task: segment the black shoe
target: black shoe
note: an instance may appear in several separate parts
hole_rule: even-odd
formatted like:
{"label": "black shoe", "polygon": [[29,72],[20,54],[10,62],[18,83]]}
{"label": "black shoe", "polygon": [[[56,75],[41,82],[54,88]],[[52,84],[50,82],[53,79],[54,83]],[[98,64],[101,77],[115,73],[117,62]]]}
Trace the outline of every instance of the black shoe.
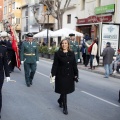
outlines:
{"label": "black shoe", "polygon": [[63,112],[66,116],[68,114],[67,107],[63,108]]}
{"label": "black shoe", "polygon": [[117,101],[120,103],[120,100]]}
{"label": "black shoe", "polygon": [[30,87],[30,83],[27,83],[27,87]]}
{"label": "black shoe", "polygon": [[30,82],[30,86],[31,85],[34,83]]}
{"label": "black shoe", "polygon": [[63,108],[63,104],[61,100],[59,99],[58,98],[59,107],[62,108]]}

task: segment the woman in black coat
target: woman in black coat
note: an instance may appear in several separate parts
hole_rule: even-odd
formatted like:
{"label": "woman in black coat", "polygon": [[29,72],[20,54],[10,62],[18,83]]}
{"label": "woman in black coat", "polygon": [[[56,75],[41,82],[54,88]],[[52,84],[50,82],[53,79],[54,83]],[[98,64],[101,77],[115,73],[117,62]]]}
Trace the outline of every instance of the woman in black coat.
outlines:
{"label": "woman in black coat", "polygon": [[77,83],[78,79],[78,71],[76,62],[74,52],[70,50],[69,43],[69,41],[65,39],[60,42],[60,46],[59,50],[55,53],[54,60],[52,67],[51,73],[53,78],[55,77],[55,92],[60,94],[60,98],[58,100],[59,106],[62,107],[63,107],[63,112],[64,114],[68,114],[67,107],[67,94],[74,92],[75,88],[75,82],[74,84],[75,80]]}

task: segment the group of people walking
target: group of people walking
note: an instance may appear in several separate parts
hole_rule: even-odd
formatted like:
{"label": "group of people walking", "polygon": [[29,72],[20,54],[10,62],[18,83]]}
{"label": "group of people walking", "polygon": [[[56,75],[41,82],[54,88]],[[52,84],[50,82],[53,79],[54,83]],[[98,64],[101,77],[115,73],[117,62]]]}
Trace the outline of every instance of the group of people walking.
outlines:
{"label": "group of people walking", "polygon": [[[69,94],[75,91],[75,82],[78,82],[79,76],[77,65],[78,62],[80,62],[80,48],[78,43],[75,39],[75,34],[70,34],[70,39],[66,38],[62,40],[61,40],[59,48],[59,50],[55,52],[54,57],[53,64],[51,70],[52,79],[54,79],[55,83],[55,92],[59,94],[60,94],[60,96],[57,101],[59,105],[59,107],[63,108],[63,112],[66,116],[68,114],[67,103],[67,94]],[[33,79],[37,68],[37,64],[39,63],[38,51],[37,44],[34,40],[33,42],[33,35],[32,33],[28,33],[27,35],[26,33],[27,40],[23,42],[21,47],[20,54],[21,64],[24,65],[25,80],[27,87],[30,87],[33,83]],[[8,40],[10,44],[5,47],[3,43],[5,42],[0,42],[0,65],[1,63],[0,69],[1,73],[0,74],[0,109],[1,111],[2,103],[2,96],[1,91],[4,79],[4,70],[8,81],[9,79],[10,81],[10,72],[14,70],[14,68],[9,70],[7,69],[9,65],[9,54],[10,54],[8,50],[10,49],[10,45],[11,41]],[[97,52],[97,41],[96,39],[88,43],[89,40],[84,40],[84,44],[88,53],[89,53],[90,59],[90,69],[93,69],[93,59],[96,58],[98,50]],[[107,45],[103,52],[103,59],[106,72],[105,75],[106,79],[111,73],[109,71],[110,65],[112,61],[108,62],[105,62],[107,52],[109,51],[111,53],[111,57],[109,54],[108,56],[111,60],[114,54],[114,50],[110,47],[110,43],[107,43]],[[88,59],[87,62],[84,58],[84,63],[86,67],[88,64]],[[86,58],[88,58],[88,54],[86,54]]]}
{"label": "group of people walking", "polygon": [[[92,38],[90,38],[87,34],[85,34],[82,42],[81,51],[83,59],[83,63],[85,66],[86,68],[88,66],[89,60],[90,62],[90,68],[88,69],[92,69],[90,70],[95,69],[95,65],[96,67],[99,63],[99,60],[97,59],[98,57],[98,38],[95,38],[93,41]],[[94,64],[94,60],[96,63],[97,64]]]}

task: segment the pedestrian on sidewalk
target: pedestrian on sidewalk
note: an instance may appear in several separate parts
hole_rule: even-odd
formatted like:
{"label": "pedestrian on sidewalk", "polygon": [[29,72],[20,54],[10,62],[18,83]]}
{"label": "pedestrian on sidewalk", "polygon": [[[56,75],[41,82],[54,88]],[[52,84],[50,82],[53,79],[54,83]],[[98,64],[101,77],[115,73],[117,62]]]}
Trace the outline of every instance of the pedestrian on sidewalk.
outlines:
{"label": "pedestrian on sidewalk", "polygon": [[59,106],[62,107],[63,107],[63,113],[67,115],[68,114],[67,105],[67,94],[69,94],[75,91],[75,83],[74,83],[75,81],[78,82],[78,70],[74,52],[70,50],[69,41],[67,39],[63,39],[60,43],[60,47],[58,51],[55,54],[53,63],[51,71],[52,77],[55,78],[55,92],[59,94],[60,94],[60,98],[58,100]]}
{"label": "pedestrian on sidewalk", "polygon": [[108,78],[110,74],[111,75],[113,73],[112,70],[112,65],[113,57],[115,53],[114,49],[111,47],[111,43],[109,42],[106,43],[106,48],[104,49],[102,54],[103,56],[103,61],[105,72],[105,77],[103,78]]}
{"label": "pedestrian on sidewalk", "polygon": [[113,73],[116,73],[117,71],[117,67],[120,61],[120,49],[117,50],[118,54],[116,57],[116,58],[112,63]]}
{"label": "pedestrian on sidewalk", "polygon": [[96,58],[98,47],[96,43],[97,42],[96,39],[94,40],[93,41],[91,45],[87,44],[87,42],[84,43],[88,46],[88,51],[90,54],[90,68],[88,69],[92,69],[90,70],[95,69],[95,66],[93,66],[93,59]]}
{"label": "pedestrian on sidewalk", "polygon": [[88,41],[85,42],[89,45],[87,46],[85,43],[86,51],[86,58],[85,62],[85,66],[86,68],[89,62],[90,57],[90,53],[88,51],[88,46],[90,46],[92,43],[91,37]]}
{"label": "pedestrian on sidewalk", "polygon": [[29,86],[32,85],[32,80],[33,82],[34,75],[36,71],[36,67],[39,62],[38,52],[37,43],[35,42],[33,42],[33,34],[31,33],[27,33],[29,34],[26,34],[27,39],[29,40],[24,42],[23,43],[21,49],[21,64],[25,63],[24,64],[25,79],[27,87],[31,87]]}
{"label": "pedestrian on sidewalk", "polygon": [[6,80],[9,81],[10,79],[10,75],[8,67],[8,59],[7,48],[6,48],[1,45],[0,46],[0,117],[1,119],[1,115],[2,101],[2,88],[4,81],[4,74],[5,72]]}

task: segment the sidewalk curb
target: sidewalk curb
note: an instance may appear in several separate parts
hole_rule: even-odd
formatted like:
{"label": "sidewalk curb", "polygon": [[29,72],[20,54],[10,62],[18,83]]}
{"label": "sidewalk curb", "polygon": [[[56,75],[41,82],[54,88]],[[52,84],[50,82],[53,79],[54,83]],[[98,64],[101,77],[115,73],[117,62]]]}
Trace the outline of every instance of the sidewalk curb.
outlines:
{"label": "sidewalk curb", "polygon": [[[78,65],[78,69],[79,69],[91,72],[99,74],[104,75],[104,72],[92,70],[87,69],[89,68],[80,67],[80,65]],[[116,75],[111,75],[109,76],[115,78],[120,79],[120,76]]]}
{"label": "sidewalk curb", "polygon": [[[87,68],[79,66],[82,64],[78,64],[78,69],[81,69],[82,70],[91,72],[99,74],[104,75],[104,72],[92,70],[90,70]],[[51,62],[53,62],[53,60],[45,58],[40,57],[40,59],[45,60]],[[115,78],[120,79],[120,76],[116,75],[111,75],[109,76]]]}

